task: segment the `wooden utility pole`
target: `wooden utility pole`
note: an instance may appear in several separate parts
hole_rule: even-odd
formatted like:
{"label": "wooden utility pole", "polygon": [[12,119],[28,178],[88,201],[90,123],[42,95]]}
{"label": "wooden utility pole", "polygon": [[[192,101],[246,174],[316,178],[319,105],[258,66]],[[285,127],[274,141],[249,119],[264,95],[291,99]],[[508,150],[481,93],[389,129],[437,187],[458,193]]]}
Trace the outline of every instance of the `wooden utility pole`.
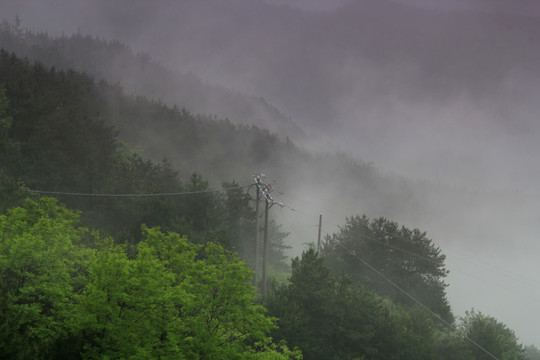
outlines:
{"label": "wooden utility pole", "polygon": [[268,240],[268,212],[270,203],[268,199],[266,199],[265,202],[265,224],[264,228],[263,249],[263,253],[262,276],[263,286],[262,290],[263,296],[266,295],[267,291],[267,275],[266,271],[267,267],[267,262]]}
{"label": "wooden utility pole", "polygon": [[322,220],[322,213],[319,218],[318,233],[318,245],[317,252],[320,253],[321,247],[321,238]]}
{"label": "wooden utility pole", "polygon": [[251,185],[257,187],[256,222],[257,229],[256,230],[255,259],[255,275],[254,284],[257,285],[258,257],[259,249],[258,251],[259,239],[259,203],[262,195],[265,200],[265,212],[264,229],[262,275],[262,292],[263,296],[266,295],[267,289],[267,262],[269,242],[268,239],[268,216],[269,208],[275,204],[277,204],[283,208],[284,204],[275,201],[270,194],[272,190],[272,186],[263,184],[261,180],[266,175],[262,174],[254,174],[255,184]]}
{"label": "wooden utility pole", "polygon": [[256,186],[257,190],[256,195],[256,231],[255,236],[254,259],[254,275],[253,284],[256,289],[257,287],[257,279],[258,268],[259,246],[259,236],[260,232],[259,217],[259,210],[260,194],[260,190],[258,186]]}

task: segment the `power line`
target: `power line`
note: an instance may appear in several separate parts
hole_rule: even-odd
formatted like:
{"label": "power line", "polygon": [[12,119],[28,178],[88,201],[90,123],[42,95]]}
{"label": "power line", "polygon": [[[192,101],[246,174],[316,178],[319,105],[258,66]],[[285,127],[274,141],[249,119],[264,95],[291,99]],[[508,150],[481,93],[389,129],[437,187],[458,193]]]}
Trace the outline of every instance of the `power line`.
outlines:
{"label": "power line", "polygon": [[[347,248],[339,242],[337,243],[344,248],[349,254],[355,257],[366,266],[390,284],[409,298],[433,316],[451,329],[454,329],[453,325],[447,321],[443,319],[440,315],[434,312],[428,307],[394,282],[363,259],[357,255],[354,251],[352,251]],[[490,352],[468,336],[464,334],[464,338],[479,349],[491,357],[496,360],[500,360],[499,358]]]}
{"label": "power line", "polygon": [[[433,259],[396,246],[389,243],[380,241],[373,238],[372,237],[357,231],[351,229],[349,232],[368,241],[376,243],[390,248],[403,253],[417,258],[426,261],[430,262],[436,265],[440,263]],[[284,205],[289,209],[294,212],[301,213],[311,217],[315,217],[315,215],[306,213],[290,207],[291,206]],[[339,228],[343,227],[334,223],[333,225]],[[433,250],[441,250],[438,247]],[[404,240],[401,236],[399,239]]]}
{"label": "power line", "polygon": [[[360,232],[349,229],[348,231],[353,235],[364,240],[379,244],[395,250],[407,255],[415,257],[421,260],[429,262],[439,266],[440,263],[431,258],[417,254],[409,250],[406,250],[386,242],[380,241]],[[500,285],[499,283],[488,280],[479,276],[468,273],[461,270],[457,267],[448,268],[448,264],[444,263],[444,269],[455,273],[459,273],[507,291],[526,297],[537,302],[540,302],[539,298],[531,294]],[[535,283],[530,280],[525,278],[521,275],[517,274],[507,273],[515,276],[507,275],[504,270],[499,269],[491,264],[485,263],[487,265],[491,266],[493,271],[495,271],[503,275],[528,284],[538,288],[538,283]],[[314,218],[315,214],[309,214],[292,208],[288,206],[285,206],[292,211]],[[343,227],[334,223],[331,224],[339,228]],[[469,262],[476,266],[481,266],[474,263],[475,262]],[[440,247],[435,248],[442,251]],[[446,255],[443,251],[443,254],[446,259]],[[528,280],[531,283],[527,283]]]}
{"label": "power line", "polygon": [[535,288],[540,290],[540,283],[536,281],[526,277],[521,274],[509,271],[510,270],[499,268],[494,265],[471,256],[463,252],[450,249],[445,245],[444,250],[445,254],[449,252],[453,253],[453,257],[475,266],[479,268],[487,271],[496,272],[514,281],[519,281],[527,285]]}
{"label": "power line", "polygon": [[[451,329],[454,329],[453,325],[444,319],[438,314],[433,311],[419,300],[409,293],[383,274],[354,252],[350,250],[339,241],[335,242],[351,255],[355,257],[366,266],[406,296],[434,317],[436,318]],[[350,232],[368,240],[376,242],[402,252],[419,258],[425,260],[436,263],[434,260],[407,250],[402,249],[393,245],[376,240],[364,234],[354,231]],[[462,336],[474,346],[495,360],[500,360],[499,358],[490,352],[470,337],[465,334]],[[288,206],[287,206],[291,211],[298,212],[298,211]],[[311,214],[303,213],[304,215],[315,216]],[[436,249],[440,251],[440,247]]]}
{"label": "power line", "polygon": [[[518,280],[522,282],[535,287],[538,288],[539,284],[536,282],[526,278],[522,275],[513,273],[490,264],[471,257],[475,262],[469,260],[468,262],[476,266],[481,267],[480,263],[485,265],[491,267],[491,270],[497,272],[514,280]],[[415,257],[419,259],[433,263],[438,264],[435,260],[398,247],[391,244],[379,241],[357,231],[351,231],[351,233],[363,238],[365,240],[377,243],[401,252]],[[468,274],[455,268],[451,268],[452,271],[464,274],[494,285],[501,286],[486,280],[479,277]],[[306,195],[318,199],[326,204],[336,205],[325,199],[315,196],[304,191],[300,191]],[[306,213],[286,206],[291,210],[313,218],[317,215]],[[505,288],[503,290],[509,290],[515,293],[526,296],[538,301],[536,297]],[[437,249],[442,251],[444,256],[447,258],[446,249],[442,249],[439,245]],[[339,206],[340,208],[350,212],[350,209],[348,209],[343,206]],[[335,223],[331,224],[341,229],[343,227]],[[448,268],[446,263],[444,267]],[[453,255],[457,258],[459,256]],[[330,213],[334,213],[332,210]]]}
{"label": "power line", "polygon": [[89,193],[67,192],[48,191],[38,190],[29,189],[28,191],[33,193],[49,195],[79,196],[80,197],[156,197],[177,196],[190,195],[208,193],[222,192],[226,191],[235,190],[239,190],[247,188],[249,186],[243,186],[241,187],[234,187],[219,189],[211,189],[181,192],[155,193],[144,193],[118,194],[96,193]]}

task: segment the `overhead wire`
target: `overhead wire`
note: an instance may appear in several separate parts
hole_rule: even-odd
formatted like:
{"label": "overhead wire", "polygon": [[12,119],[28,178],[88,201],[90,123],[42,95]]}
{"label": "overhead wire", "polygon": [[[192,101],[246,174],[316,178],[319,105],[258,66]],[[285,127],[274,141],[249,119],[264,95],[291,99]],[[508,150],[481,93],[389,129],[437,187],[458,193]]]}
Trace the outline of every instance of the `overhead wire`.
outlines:
{"label": "overhead wire", "polygon": [[[509,272],[499,268],[494,265],[478,260],[473,261],[469,260],[468,262],[479,267],[483,266],[479,264],[490,267],[492,271],[495,271],[508,277],[516,280],[516,276],[520,281],[536,288],[540,290],[540,284],[532,280],[524,278],[523,276]],[[352,232],[357,235],[360,236],[366,240],[379,243],[385,246],[392,248],[397,251],[404,253],[429,262],[436,263],[433,259],[417,254],[408,250],[403,249],[391,244],[381,242],[363,234],[358,232]],[[477,279],[481,280],[483,279],[477,276],[473,276],[458,269],[452,269],[452,271],[458,272]],[[535,296],[525,295],[532,298],[535,300],[539,300]],[[337,224],[332,224],[340,229],[341,226]],[[315,196],[307,194],[304,190],[303,192],[307,195],[316,198]],[[324,202],[328,204],[328,201],[323,199],[319,199]],[[512,290],[511,291],[523,295],[525,294]],[[495,284],[486,280],[482,280],[491,284]],[[341,208],[347,210],[344,206],[338,206]],[[316,216],[312,214],[308,215],[312,217]],[[453,255],[456,257],[461,257],[458,255]],[[444,248],[446,254],[446,247],[445,249]],[[442,247],[437,247],[440,249]],[[303,213],[307,215],[309,214]]]}
{"label": "overhead wire", "polygon": [[[180,192],[154,193],[122,193],[118,194],[106,193],[92,193],[70,192],[49,191],[43,190],[28,189],[29,192],[38,194],[49,195],[74,196],[87,197],[155,197],[178,196],[191,195],[209,193],[223,192],[233,190],[239,190],[248,188],[252,185],[219,189],[210,189],[190,191]],[[338,241],[337,244],[345,249],[350,254],[355,257],[366,266],[378,275],[433,316],[451,328],[453,328],[452,324],[443,319],[421,302],[375,268],[362,258],[358,256],[355,252],[350,250]],[[428,261],[435,262],[434,260],[414,253],[389,244],[374,240],[364,234],[356,233],[366,239],[377,242],[381,244],[402,252]],[[488,351],[472,339],[465,335],[464,337],[470,342],[495,360],[501,360]],[[294,212],[309,216],[315,216],[295,209],[287,205],[282,205]],[[346,207],[339,206],[343,209]],[[322,199],[320,201],[326,201]]]}
{"label": "overhead wire", "polygon": [[223,192],[233,190],[239,190],[247,188],[249,186],[242,186],[240,187],[232,187],[220,189],[210,189],[179,192],[155,193],[122,193],[118,194],[110,193],[90,193],[68,192],[49,191],[29,189],[28,192],[47,195],[78,196],[81,197],[155,197],[178,196],[191,195],[207,193]]}
{"label": "overhead wire", "polygon": [[[374,239],[371,237],[356,231],[352,231],[352,233],[361,237],[369,241],[377,243],[401,252],[408,255],[436,264],[439,264],[434,260],[432,259],[401,248],[394,245],[388,243],[384,243]],[[307,216],[314,217],[315,215],[294,209],[286,205],[286,207],[295,212],[303,214]],[[332,224],[340,229],[341,226],[337,224]]]}
{"label": "overhead wire", "polygon": [[[336,243],[342,247],[345,251],[359,260],[363,264],[387,282],[394,287],[435,318],[451,329],[455,329],[452,324],[444,319],[438,314],[433,311],[419,300],[394,282],[358,255],[354,251],[350,250],[340,242]],[[490,352],[477,342],[465,334],[464,333],[464,338],[487,355],[496,360],[500,360],[499,358]],[[419,255],[414,253],[391,245],[386,243],[378,242],[384,245],[390,246],[392,248],[417,257],[434,262],[434,260]],[[362,237],[372,239],[364,234],[360,234]],[[291,211],[297,211],[289,207],[288,207]]]}
{"label": "overhead wire", "polygon": [[[398,290],[440,321],[453,330],[453,325],[442,318],[421,302],[375,268],[353,251],[350,250],[340,242],[336,243],[350,254],[355,257],[366,266]],[[382,242],[375,240],[368,236],[357,232],[352,232],[368,240],[377,242],[381,244],[402,252],[430,262],[437,263],[434,260],[407,250]],[[474,340],[468,336],[464,335],[465,339],[492,358],[496,360],[500,360],[499,358],[487,350]],[[315,215],[299,211],[287,206],[285,206],[292,211],[312,217]],[[456,271],[483,281],[487,281],[479,277],[471,275],[457,269]],[[539,301],[537,298],[509,289],[505,289],[505,290],[524,295],[533,299]],[[321,201],[325,201],[322,198]],[[491,282],[489,283],[493,284],[495,283]]]}
{"label": "overhead wire", "polygon": [[[340,243],[337,243],[342,247],[351,255],[355,257],[366,266],[390,284],[402,293],[413,301],[422,308],[451,329],[454,328],[452,324],[445,320],[438,314],[434,312],[427,306],[413,296],[379,271],[362,258],[358,256],[355,252],[350,250]],[[500,359],[471,338],[465,334],[464,338],[479,349],[491,357],[496,360],[500,360]]]}
{"label": "overhead wire", "polygon": [[446,246],[444,246],[444,253],[453,253],[453,256],[467,263],[482,269],[485,270],[495,272],[510,279],[514,281],[518,281],[522,282],[522,283],[540,290],[540,284],[539,282],[523,276],[523,275],[506,270],[501,269],[494,265],[489,263],[473,257],[460,251],[450,249]]}
{"label": "overhead wire", "polygon": [[[38,194],[49,195],[71,196],[88,197],[156,197],[179,196],[191,195],[207,193],[223,192],[233,190],[239,190],[249,188],[251,185],[239,186],[220,189],[210,189],[190,191],[180,192],[152,193],[122,193],[118,194],[108,193],[92,193],[70,192],[52,191],[28,189],[29,192]],[[357,235],[369,241],[376,242],[393,249],[429,262],[436,263],[433,259],[423,256],[388,243],[384,243],[373,239],[370,237],[358,232],[353,232]],[[480,262],[485,266],[492,267],[490,268],[505,276],[525,282],[529,282],[529,284],[538,288],[539,284],[529,279],[524,279],[518,274],[508,274],[503,270],[499,269],[493,265],[485,262]],[[281,205],[296,213],[311,217],[316,216],[300,210],[296,209],[286,204]],[[482,267],[469,259],[468,262],[476,266]],[[472,275],[459,270],[454,270],[468,276]],[[328,203],[325,199],[319,198],[319,200]],[[343,206],[338,206],[342,209],[348,210]],[[303,191],[306,195],[313,196]],[[476,276],[472,277],[483,280]],[[336,223],[332,225],[339,227]]]}

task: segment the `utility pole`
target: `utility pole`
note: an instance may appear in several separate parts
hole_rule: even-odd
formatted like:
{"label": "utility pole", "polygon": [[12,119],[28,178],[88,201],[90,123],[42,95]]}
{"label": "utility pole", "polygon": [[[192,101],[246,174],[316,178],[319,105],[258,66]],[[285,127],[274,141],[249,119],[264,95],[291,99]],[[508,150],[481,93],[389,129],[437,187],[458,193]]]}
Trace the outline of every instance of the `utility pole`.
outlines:
{"label": "utility pole", "polygon": [[267,267],[268,240],[268,219],[269,201],[267,198],[265,201],[265,223],[264,230],[263,249],[262,280],[263,282],[262,287],[262,291],[263,295],[266,295],[267,291],[267,275],[266,271]]}
{"label": "utility pole", "polygon": [[321,238],[322,220],[322,213],[319,217],[318,234],[318,245],[317,250],[318,254],[320,254],[321,246]]}
{"label": "utility pole", "polygon": [[255,259],[254,263],[255,269],[254,285],[257,287],[258,258],[259,252],[259,203],[261,199],[261,194],[265,201],[265,214],[264,227],[263,250],[262,277],[262,292],[264,296],[267,291],[267,262],[269,242],[268,237],[268,214],[270,207],[277,203],[281,207],[285,206],[283,204],[275,201],[270,194],[272,190],[271,185],[265,185],[261,180],[266,176],[263,174],[254,174],[255,183],[251,186],[257,186],[256,219],[256,225],[255,248],[254,253]]}
{"label": "utility pole", "polygon": [[258,266],[259,244],[259,235],[260,231],[259,218],[259,212],[260,192],[259,188],[257,185],[256,196],[256,229],[255,236],[254,259],[254,275],[253,284],[256,289],[257,287],[257,278]]}

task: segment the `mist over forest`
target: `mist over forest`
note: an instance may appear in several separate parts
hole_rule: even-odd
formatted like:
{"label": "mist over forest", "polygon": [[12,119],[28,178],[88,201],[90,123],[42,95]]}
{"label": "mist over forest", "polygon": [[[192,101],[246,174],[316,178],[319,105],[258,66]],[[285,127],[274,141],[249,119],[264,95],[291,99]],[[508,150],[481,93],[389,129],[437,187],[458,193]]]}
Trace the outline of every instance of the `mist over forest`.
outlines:
{"label": "mist over forest", "polygon": [[[250,186],[253,172],[264,172],[273,183],[274,197],[287,206],[271,208],[277,258],[300,256],[317,237],[318,216],[323,214],[323,235],[328,242],[345,226],[346,218],[364,214],[371,219],[383,217],[411,229],[423,230],[446,257],[448,303],[457,319],[472,308],[495,317],[514,330],[521,343],[539,346],[540,318],[537,310],[540,297],[538,242],[540,165],[535,161],[540,127],[534,116],[539,112],[540,9],[534,1],[522,0],[513,2],[473,0],[429,2],[417,0],[324,2],[320,1],[170,1],[74,1],[48,0],[39,2],[6,0],[0,5],[0,48],[32,63],[39,62],[47,69],[82,72],[90,79],[74,78],[81,84],[97,83],[85,116],[98,119],[119,133],[117,138],[135,149],[132,168],[160,175],[159,191],[167,192],[166,184],[174,184],[172,191],[195,189],[220,186],[225,181]],[[115,236],[128,238],[139,231],[138,222],[159,223],[149,207],[140,203],[117,205],[125,216],[123,230],[109,229]],[[44,175],[31,180],[22,164],[16,178],[35,190],[77,191],[78,180]],[[82,220],[105,226],[109,203],[89,204],[61,198],[71,206],[89,210]],[[93,188],[125,190],[113,179],[111,187],[94,179],[83,192]],[[209,235],[192,223],[189,235],[201,243]],[[24,101],[10,100],[12,108],[25,109]],[[184,206],[176,203],[159,208],[163,211]],[[179,183],[173,181],[172,171],[179,173]],[[84,177],[88,169],[81,167],[79,177]],[[227,223],[216,214],[216,224]],[[236,246],[240,253],[253,250]],[[144,160],[162,165],[144,165]],[[146,214],[135,220],[137,211]]]}

